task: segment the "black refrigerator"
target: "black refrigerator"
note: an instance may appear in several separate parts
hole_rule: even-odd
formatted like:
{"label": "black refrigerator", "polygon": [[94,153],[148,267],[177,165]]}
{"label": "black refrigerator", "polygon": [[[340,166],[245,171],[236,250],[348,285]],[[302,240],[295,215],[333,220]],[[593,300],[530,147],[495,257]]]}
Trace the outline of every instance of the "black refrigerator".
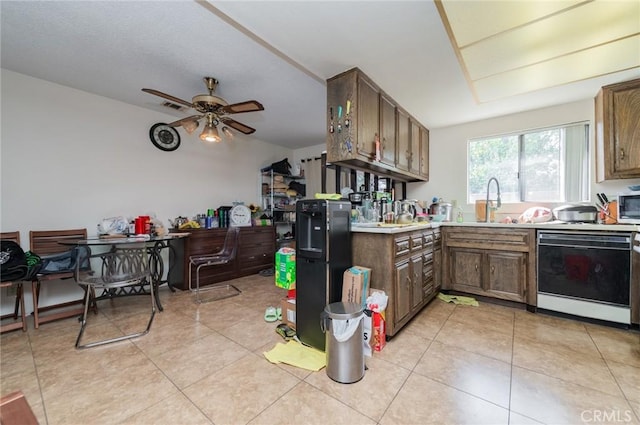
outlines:
{"label": "black refrigerator", "polygon": [[303,344],[325,351],[325,337],[321,327],[321,314],[327,304],[341,301],[343,272],[352,266],[350,217],[351,213],[351,202],[342,200],[309,199],[296,202],[296,331],[298,337]]}

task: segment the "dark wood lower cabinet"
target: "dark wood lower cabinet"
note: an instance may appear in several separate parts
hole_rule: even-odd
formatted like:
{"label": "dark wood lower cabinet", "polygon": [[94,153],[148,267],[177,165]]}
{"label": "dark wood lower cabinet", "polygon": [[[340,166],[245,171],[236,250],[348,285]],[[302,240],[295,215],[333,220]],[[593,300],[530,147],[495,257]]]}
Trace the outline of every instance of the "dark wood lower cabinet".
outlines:
{"label": "dark wood lower cabinet", "polygon": [[443,254],[442,259],[443,289],[452,290],[513,301],[535,306],[537,293],[536,288],[535,246],[536,236],[535,229],[516,228],[476,227],[443,227]]}
{"label": "dark wood lower cabinet", "polygon": [[[200,285],[205,286],[211,284],[257,273],[260,271],[274,266],[276,247],[276,238],[274,226],[258,226],[254,227],[240,227],[236,260],[228,265],[208,267],[202,268],[200,274]],[[183,271],[184,275],[181,285],[176,285],[177,289],[189,290],[189,257],[193,255],[203,255],[216,252],[222,248],[227,230],[227,228],[218,228],[214,229],[189,229],[190,236],[184,239]],[[192,270],[192,288],[195,287],[195,270]]]}
{"label": "dark wood lower cabinet", "polygon": [[386,312],[386,336],[392,337],[429,303],[436,295],[441,283],[435,279],[441,276],[434,273],[435,261],[440,262],[441,242],[439,229],[423,228],[419,230],[413,229],[393,234],[358,232],[352,232],[352,256],[354,265],[371,268],[371,288],[382,290],[389,296]]}

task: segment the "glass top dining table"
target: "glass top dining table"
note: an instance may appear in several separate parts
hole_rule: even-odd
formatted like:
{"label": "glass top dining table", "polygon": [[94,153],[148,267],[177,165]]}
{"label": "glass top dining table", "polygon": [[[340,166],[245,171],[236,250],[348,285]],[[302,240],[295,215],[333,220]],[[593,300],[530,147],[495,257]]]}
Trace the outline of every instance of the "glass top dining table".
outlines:
{"label": "glass top dining table", "polygon": [[172,264],[170,260],[166,279],[164,278],[165,264],[162,254],[162,249],[168,249],[170,258],[176,256],[175,250],[170,242],[187,237],[191,234],[184,232],[180,233],[170,233],[163,235],[113,235],[89,237],[90,238],[71,241],[59,241],[60,244],[71,246],[78,246],[99,247],[97,246],[112,247],[109,249],[117,249],[128,245],[139,244],[145,244],[149,258],[149,263],[151,275],[151,280],[155,290],[154,292],[158,308],[161,312],[163,309],[157,290],[160,285],[166,283],[171,291],[176,292],[168,278],[171,271]]}

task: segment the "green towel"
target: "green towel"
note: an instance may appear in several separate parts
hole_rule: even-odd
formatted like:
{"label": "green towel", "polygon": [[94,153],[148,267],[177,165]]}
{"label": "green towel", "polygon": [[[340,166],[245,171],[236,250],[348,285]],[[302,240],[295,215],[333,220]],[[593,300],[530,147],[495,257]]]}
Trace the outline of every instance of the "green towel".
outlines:
{"label": "green towel", "polygon": [[474,298],[470,297],[455,295],[446,295],[442,293],[438,293],[437,297],[442,300],[446,302],[450,302],[456,304],[474,306],[479,306],[479,304]]}

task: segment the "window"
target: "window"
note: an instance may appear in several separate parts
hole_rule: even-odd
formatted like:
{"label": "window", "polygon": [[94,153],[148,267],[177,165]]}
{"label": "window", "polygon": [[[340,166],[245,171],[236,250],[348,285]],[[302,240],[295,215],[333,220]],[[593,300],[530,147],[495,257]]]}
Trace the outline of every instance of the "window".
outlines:
{"label": "window", "polygon": [[[488,182],[491,177],[495,177],[499,180],[502,202],[569,202],[588,201],[590,190],[588,142],[589,127],[587,122],[557,127],[533,130],[516,134],[505,135],[469,140],[468,145],[468,194],[467,199],[469,203],[486,199]],[[491,186],[492,199],[495,198],[495,187]]]}

